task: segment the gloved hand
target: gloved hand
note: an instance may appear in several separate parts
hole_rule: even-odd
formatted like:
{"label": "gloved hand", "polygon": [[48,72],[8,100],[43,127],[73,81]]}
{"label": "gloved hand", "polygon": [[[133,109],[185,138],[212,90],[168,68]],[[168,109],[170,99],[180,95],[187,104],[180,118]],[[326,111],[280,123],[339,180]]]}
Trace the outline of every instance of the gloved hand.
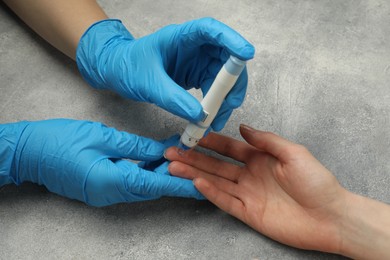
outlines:
{"label": "gloved hand", "polygon": [[122,158],[151,161],[161,158],[167,146],[162,143],[110,128],[99,123],[61,119],[31,122],[24,122],[0,125],[0,186],[9,183],[19,184],[28,181],[42,185],[52,192],[96,206],[103,206],[123,202],[129,202],[156,199],[162,196],[174,196],[203,198],[194,187],[191,181],[169,175],[165,163],[154,171],[149,167],[147,171],[136,164]]}
{"label": "gloved hand", "polygon": [[[152,34],[135,40],[119,20],[103,20],[92,25],[82,36],[77,49],[76,58],[80,72],[89,84],[96,88],[103,89],[110,89],[125,97],[140,101],[146,101],[154,104],[174,114],[196,123],[203,118],[202,108],[198,100],[185,90],[192,88],[201,88],[204,95],[207,92],[221,67],[228,58],[230,54],[244,60],[248,60],[254,57],[254,47],[236,32],[224,24],[211,18],[204,18],[177,25],[169,25]],[[233,110],[241,105],[245,97],[247,82],[247,73],[245,69],[227,97],[211,126],[216,131],[221,131]]]}

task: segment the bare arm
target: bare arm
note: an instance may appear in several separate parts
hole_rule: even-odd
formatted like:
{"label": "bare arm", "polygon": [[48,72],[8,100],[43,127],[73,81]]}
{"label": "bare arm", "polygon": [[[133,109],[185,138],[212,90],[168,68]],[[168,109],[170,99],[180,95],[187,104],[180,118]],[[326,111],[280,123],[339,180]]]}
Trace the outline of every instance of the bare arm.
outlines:
{"label": "bare arm", "polygon": [[5,3],[28,25],[42,37],[55,47],[71,58],[75,59],[76,48],[82,35],[90,25],[99,20],[107,19],[107,16],[95,0],[9,0],[4,0]]}
{"label": "bare arm", "polygon": [[342,227],[343,244],[340,253],[347,256],[357,259],[386,259],[390,258],[390,206],[385,204],[365,197],[350,193],[348,199],[347,208]]}
{"label": "bare arm", "polygon": [[390,206],[374,200],[357,195],[344,189],[330,172],[303,147],[273,134],[259,131],[244,126],[239,129],[247,143],[224,136],[211,133],[199,142],[201,146],[244,163],[242,167],[210,157],[195,151],[188,151],[180,155],[176,147],[166,150],[166,157],[173,162],[168,166],[171,174],[194,180],[196,188],[208,199],[223,210],[236,217],[261,233],[285,244],[304,249],[316,250],[340,254],[359,259],[390,259]]}

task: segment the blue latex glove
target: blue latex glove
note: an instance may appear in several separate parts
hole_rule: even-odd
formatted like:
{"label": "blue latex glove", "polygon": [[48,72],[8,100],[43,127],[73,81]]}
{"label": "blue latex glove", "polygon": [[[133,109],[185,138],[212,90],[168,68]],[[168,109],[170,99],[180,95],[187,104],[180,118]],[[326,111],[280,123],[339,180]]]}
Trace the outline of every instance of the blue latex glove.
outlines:
{"label": "blue latex glove", "polygon": [[[80,72],[89,84],[96,88],[103,89],[110,89],[125,97],[140,101],[146,101],[154,104],[174,114],[196,123],[204,117],[200,102],[185,90],[192,88],[201,88],[204,95],[207,92],[221,67],[231,54],[243,60],[248,60],[254,57],[254,47],[240,35],[226,25],[211,18],[204,18],[177,25],[169,25],[150,35],[135,40],[119,20],[103,20],[92,25],[82,36],[77,49],[76,58]],[[247,84],[247,73],[245,69],[226,99],[211,126],[216,131],[221,131],[233,110],[241,105],[245,96]]]}
{"label": "blue latex glove", "polygon": [[[169,175],[165,164],[158,167],[158,171],[154,171],[150,167],[146,170],[134,163],[122,158],[151,161],[160,159],[167,146],[162,143],[110,128],[99,123],[61,119],[53,120],[7,124],[0,125],[0,186],[9,183],[19,184],[28,181],[46,186],[48,190],[66,197],[79,200],[94,206],[103,206],[123,202],[130,202],[155,199],[165,196],[171,196],[192,197],[200,199],[204,197],[196,190],[191,181],[175,177]],[[166,143],[170,143],[169,139]]]}

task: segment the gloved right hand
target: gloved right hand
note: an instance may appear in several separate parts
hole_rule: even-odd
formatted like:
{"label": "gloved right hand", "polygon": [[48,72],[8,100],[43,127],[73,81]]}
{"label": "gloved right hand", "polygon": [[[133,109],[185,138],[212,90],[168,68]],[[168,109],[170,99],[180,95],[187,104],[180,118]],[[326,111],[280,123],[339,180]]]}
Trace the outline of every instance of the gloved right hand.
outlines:
{"label": "gloved right hand", "polygon": [[125,159],[152,161],[157,160],[162,157],[167,146],[162,143],[146,138],[109,128],[99,123],[61,119],[53,120],[7,124],[0,125],[0,186],[10,183],[18,184],[27,181],[46,186],[48,190],[66,197],[79,200],[94,206],[104,206],[122,202],[130,202],[155,199],[165,196],[174,196],[200,198],[204,198],[194,187],[191,181],[168,175],[166,164],[158,168],[156,164],[153,168],[148,165],[148,170],[142,168],[142,164],[138,165]]}
{"label": "gloved right hand", "polygon": [[[229,27],[213,18],[204,18],[176,25],[170,25],[142,38],[135,39],[120,21],[111,19],[98,22],[92,25],[81,38],[77,50],[76,59],[80,72],[89,84],[96,88],[112,90],[127,98],[153,103],[162,108],[174,114],[193,122],[198,122],[204,117],[202,107],[196,98],[185,90],[193,88],[201,88],[205,96],[220,69],[231,54],[243,60],[252,59],[255,51],[253,46],[240,35]],[[245,69],[226,98],[226,99],[211,126],[216,131],[221,131],[233,110],[241,105],[245,96],[247,84],[247,73]]]}

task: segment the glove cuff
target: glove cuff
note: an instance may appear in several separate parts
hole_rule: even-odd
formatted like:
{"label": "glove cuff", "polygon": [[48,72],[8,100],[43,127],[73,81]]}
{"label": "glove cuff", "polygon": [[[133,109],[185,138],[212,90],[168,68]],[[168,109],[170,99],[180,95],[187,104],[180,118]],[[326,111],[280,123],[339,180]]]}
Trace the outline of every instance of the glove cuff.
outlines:
{"label": "glove cuff", "polygon": [[119,40],[133,40],[134,38],[119,19],[105,19],[97,22],[91,25],[82,36],[79,42],[76,52],[76,60],[79,71],[85,80],[93,87],[99,89],[103,89],[107,87],[104,78],[103,73],[106,69],[106,62],[109,56],[110,46]]}
{"label": "glove cuff", "polygon": [[19,185],[20,183],[18,175],[18,166],[16,158],[16,152],[18,145],[20,139],[29,122],[23,120],[22,122],[6,124],[0,124],[0,187],[7,184],[13,183]]}

